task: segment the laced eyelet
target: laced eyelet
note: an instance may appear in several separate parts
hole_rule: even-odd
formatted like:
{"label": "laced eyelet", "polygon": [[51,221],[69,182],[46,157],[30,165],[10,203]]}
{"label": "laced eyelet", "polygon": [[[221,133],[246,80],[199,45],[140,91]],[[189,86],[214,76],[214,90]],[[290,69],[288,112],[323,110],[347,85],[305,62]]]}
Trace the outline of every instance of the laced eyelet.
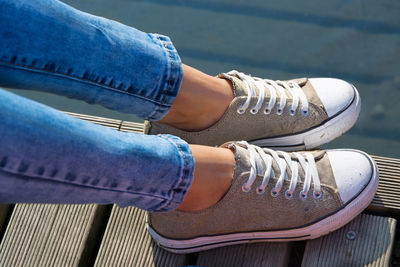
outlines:
{"label": "laced eyelet", "polygon": [[305,199],[309,198],[308,197],[307,193],[306,195],[302,190],[299,194],[300,198]]}
{"label": "laced eyelet", "polygon": [[259,187],[258,186],[256,190],[257,194],[261,195],[265,193],[265,189],[262,189]]}
{"label": "laced eyelet", "polygon": [[246,187],[246,186],[244,183],[242,186],[242,191],[246,193],[247,193],[252,189],[250,187]]}
{"label": "laced eyelet", "polygon": [[238,110],[237,108],[237,113],[240,114],[244,114],[245,113],[245,109],[239,108]]}
{"label": "laced eyelet", "polygon": [[271,113],[271,109],[267,108],[265,109],[264,110],[264,114],[268,115],[269,114]]}
{"label": "laced eyelet", "polygon": [[280,115],[283,113],[283,109],[282,108],[278,108],[277,110],[277,114]]}
{"label": "laced eyelet", "polygon": [[303,115],[306,116],[310,115],[309,114],[309,110],[302,110],[304,109],[301,110]]}
{"label": "laced eyelet", "polygon": [[277,197],[279,194],[278,190],[277,192],[275,188],[274,187],[271,191],[271,196],[273,197]]}
{"label": "laced eyelet", "polygon": [[293,197],[293,193],[291,192],[288,191],[290,190],[286,190],[285,193],[285,197],[288,199],[292,199]]}
{"label": "laced eyelet", "polygon": [[293,116],[296,114],[296,110],[294,109],[291,108],[293,107],[290,107],[289,112],[290,115]]}
{"label": "laced eyelet", "polygon": [[251,108],[250,113],[254,115],[258,113],[258,110],[256,109],[252,109]]}
{"label": "laced eyelet", "polygon": [[322,196],[322,191],[317,192],[313,191],[313,197],[316,199],[320,199]]}

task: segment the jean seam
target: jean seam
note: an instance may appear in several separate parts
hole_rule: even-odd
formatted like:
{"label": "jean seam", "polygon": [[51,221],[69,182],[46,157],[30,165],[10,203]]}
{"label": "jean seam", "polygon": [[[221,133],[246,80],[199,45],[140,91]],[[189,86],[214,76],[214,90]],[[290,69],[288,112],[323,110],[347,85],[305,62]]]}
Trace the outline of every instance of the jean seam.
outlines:
{"label": "jean seam", "polygon": [[174,203],[178,203],[175,201],[174,200],[176,193],[174,189],[181,187],[182,183],[188,178],[186,174],[187,166],[187,160],[183,151],[180,145],[171,138],[167,136],[161,136],[160,134],[160,137],[165,139],[170,142],[176,147],[179,149],[179,152],[183,158],[184,164],[182,171],[182,175],[178,184],[173,190],[173,193],[171,199],[163,206],[158,209],[159,210],[165,210]]}
{"label": "jean seam", "polygon": [[0,169],[0,171],[11,173],[15,175],[19,175],[25,177],[34,178],[52,182],[57,183],[61,183],[80,187],[84,187],[96,190],[102,190],[115,192],[119,192],[126,193],[134,195],[145,196],[157,198],[161,200],[171,200],[168,198],[166,198],[162,196],[157,196],[153,194],[147,194],[135,192],[133,192],[126,190],[121,190],[108,188],[93,186],[86,185],[72,182],[66,182],[61,180],[57,180],[51,179],[45,177],[32,175],[26,175],[14,172],[11,172],[4,169]]}
{"label": "jean seam", "polygon": [[[167,88],[164,91],[162,96],[160,100],[160,103],[157,108],[148,118],[150,119],[154,119],[154,115],[158,113],[160,110],[162,106],[166,106],[164,103],[167,92],[170,90],[171,84],[171,80],[174,73],[174,66],[172,57],[171,52],[168,48],[167,50],[167,42],[163,42],[160,37],[161,36],[157,36],[157,38],[161,44],[163,49],[168,53],[168,57],[170,62],[170,72],[168,80]],[[168,106],[172,106],[172,103],[171,105]]]}
{"label": "jean seam", "polygon": [[145,96],[135,94],[113,87],[109,86],[96,82],[90,80],[84,79],[80,77],[67,74],[59,72],[46,70],[39,68],[32,67],[28,66],[5,61],[4,60],[0,60],[0,64],[9,65],[21,70],[40,72],[46,74],[47,74],[58,77],[62,77],[77,81],[78,82],[86,83],[91,85],[98,86],[105,89],[114,91],[115,92],[126,94],[131,96],[140,98],[146,101],[148,101],[158,105],[158,110],[162,107],[170,107],[173,105],[171,104],[166,104],[162,102],[156,101],[152,99],[144,97]]}

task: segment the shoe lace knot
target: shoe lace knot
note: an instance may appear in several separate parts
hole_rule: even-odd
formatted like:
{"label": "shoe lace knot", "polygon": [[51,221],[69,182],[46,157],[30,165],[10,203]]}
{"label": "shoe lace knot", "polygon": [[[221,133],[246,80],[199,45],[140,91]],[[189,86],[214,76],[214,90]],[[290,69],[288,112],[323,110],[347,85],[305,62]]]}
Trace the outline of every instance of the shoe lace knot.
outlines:
{"label": "shoe lace knot", "polygon": [[301,105],[301,113],[306,116],[309,114],[309,106],[307,98],[300,86],[294,81],[283,81],[277,80],[277,81],[255,77],[233,70],[226,74],[237,76],[243,82],[247,90],[247,98],[244,104],[237,109],[238,114],[242,114],[249,108],[252,97],[257,96],[257,90],[258,92],[258,99],[255,106],[251,107],[250,112],[253,114],[257,114],[262,107],[268,92],[269,97],[269,101],[263,110],[264,114],[270,114],[277,101],[278,95],[280,100],[277,109],[277,114],[281,115],[286,105],[287,100],[291,95],[292,103],[289,109],[289,115],[295,115],[300,101]]}
{"label": "shoe lace knot", "polygon": [[311,184],[313,184],[313,194],[314,198],[321,198],[322,194],[320,182],[318,173],[314,157],[311,153],[306,152],[302,153],[293,152],[291,153],[297,160],[292,160],[292,157],[288,153],[281,151],[276,151],[266,148],[261,148],[255,145],[251,145],[244,141],[241,141],[236,143],[245,147],[246,147],[249,153],[249,159],[251,167],[248,180],[243,184],[242,189],[245,192],[249,192],[258,175],[263,177],[261,185],[256,188],[256,192],[259,194],[263,194],[271,178],[275,177],[272,165],[275,160],[280,171],[280,174],[275,185],[271,191],[271,196],[277,197],[282,188],[285,180],[289,180],[287,171],[290,170],[291,175],[289,188],[285,191],[285,196],[289,199],[293,197],[297,185],[301,180],[299,172],[299,166],[304,170],[304,184],[299,196],[304,199],[308,197],[308,193],[310,190]]}

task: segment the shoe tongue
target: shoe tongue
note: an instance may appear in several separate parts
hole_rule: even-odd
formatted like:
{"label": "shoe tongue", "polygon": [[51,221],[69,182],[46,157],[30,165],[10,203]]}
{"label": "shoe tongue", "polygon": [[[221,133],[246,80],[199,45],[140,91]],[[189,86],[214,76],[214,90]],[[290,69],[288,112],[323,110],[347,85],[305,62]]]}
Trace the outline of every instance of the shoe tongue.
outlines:
{"label": "shoe tongue", "polygon": [[241,145],[235,142],[229,142],[222,145],[220,146],[223,147],[228,148],[232,148],[234,149],[236,164],[235,169],[238,168],[239,168],[244,171],[249,171],[251,166],[249,158],[249,153],[247,149]]}
{"label": "shoe tongue", "polygon": [[[240,78],[232,74],[222,73],[218,75],[219,78],[223,78],[231,81],[233,85],[235,97],[243,96],[247,96],[248,95],[248,91],[245,84]],[[307,83],[308,79],[306,78],[297,78],[299,79],[295,79],[289,80],[296,83],[300,86],[304,86]],[[255,81],[255,83],[261,87],[263,87],[264,86],[262,81]],[[255,88],[257,96],[259,93],[258,88]],[[309,98],[308,95],[307,98]]]}
{"label": "shoe tongue", "polygon": [[[234,142],[229,142],[222,145],[221,147],[230,148],[234,148],[235,154],[236,164],[235,169],[238,173],[245,172],[249,171],[251,167],[250,159],[248,150],[244,145]],[[281,173],[278,162],[272,159],[272,171],[273,169],[275,179],[278,179]],[[326,151],[320,150],[315,151],[306,151],[311,154],[314,156],[315,162],[322,158]],[[299,164],[298,169],[301,181],[303,180],[305,175],[304,171],[300,164],[297,162],[297,158],[293,154],[289,153],[291,157],[291,159]],[[285,165],[286,172],[285,179],[289,179],[292,175],[289,167]],[[265,173],[258,173],[257,176],[263,176]],[[263,168],[266,172],[266,167],[263,161]],[[280,160],[285,161],[284,159],[280,157]],[[302,151],[301,153],[306,152]]]}
{"label": "shoe tongue", "polygon": [[[243,146],[242,145],[235,142],[236,143],[227,143],[221,146],[222,147],[230,148],[233,147],[235,152],[236,165],[235,169],[237,168],[241,171],[239,172],[249,171],[251,167],[249,153],[248,149]],[[277,162],[274,159],[272,162],[272,168],[275,174],[278,175],[280,174],[280,169]],[[266,171],[266,167],[262,161],[264,171]],[[263,176],[265,174],[263,173],[258,173],[259,176]]]}
{"label": "shoe tongue", "polygon": [[235,97],[243,96],[247,96],[248,94],[248,92],[244,82],[234,75],[231,75],[224,73],[218,75],[219,78],[223,78],[231,81],[233,85],[233,88]]}

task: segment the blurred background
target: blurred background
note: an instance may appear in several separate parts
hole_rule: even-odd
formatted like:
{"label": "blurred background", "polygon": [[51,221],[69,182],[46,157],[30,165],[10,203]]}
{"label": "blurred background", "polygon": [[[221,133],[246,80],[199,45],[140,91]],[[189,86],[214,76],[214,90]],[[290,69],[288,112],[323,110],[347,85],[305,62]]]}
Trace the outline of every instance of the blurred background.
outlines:
{"label": "blurred background", "polygon": [[[253,76],[282,80],[298,77],[337,77],[353,83],[359,90],[362,101],[362,109],[359,121],[351,131],[324,148],[350,147],[360,149],[372,154],[400,158],[400,0],[394,0],[305,0],[301,1],[285,0],[276,1],[270,0],[129,0],[62,0],[74,7],[87,12],[112,19],[134,27],[146,32],[155,32],[170,36],[178,50],[183,62],[213,75],[235,69]],[[133,121],[141,121],[134,116],[111,111],[101,107],[45,93],[9,89],[12,91],[61,110]]]}

